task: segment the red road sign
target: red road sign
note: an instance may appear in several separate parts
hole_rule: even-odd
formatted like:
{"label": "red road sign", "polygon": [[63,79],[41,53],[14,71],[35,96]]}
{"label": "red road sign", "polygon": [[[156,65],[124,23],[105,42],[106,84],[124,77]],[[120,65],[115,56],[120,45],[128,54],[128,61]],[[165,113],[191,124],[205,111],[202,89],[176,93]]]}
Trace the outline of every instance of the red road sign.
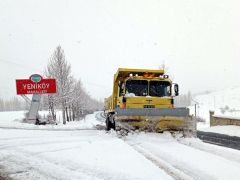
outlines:
{"label": "red road sign", "polygon": [[33,74],[35,75],[31,75],[29,79],[17,79],[16,82],[17,93],[18,95],[27,94],[43,94],[52,93],[56,93],[56,80],[54,79],[43,79],[42,76],[41,76],[37,74]]}

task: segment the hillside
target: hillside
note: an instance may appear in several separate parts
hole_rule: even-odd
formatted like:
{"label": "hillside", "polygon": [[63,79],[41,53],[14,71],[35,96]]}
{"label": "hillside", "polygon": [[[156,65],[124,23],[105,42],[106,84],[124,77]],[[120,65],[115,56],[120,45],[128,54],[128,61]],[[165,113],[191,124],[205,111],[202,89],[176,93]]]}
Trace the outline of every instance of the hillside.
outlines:
{"label": "hillside", "polygon": [[208,123],[209,121],[209,111],[211,110],[215,111],[216,116],[217,115],[222,115],[232,117],[240,117],[240,87],[236,87],[232,88],[229,88],[206,94],[196,95],[194,98],[194,102],[193,100],[192,102],[193,106],[190,107],[191,111],[191,114],[194,114],[194,107],[195,101],[198,102],[197,109],[197,114],[198,116],[204,118]]}

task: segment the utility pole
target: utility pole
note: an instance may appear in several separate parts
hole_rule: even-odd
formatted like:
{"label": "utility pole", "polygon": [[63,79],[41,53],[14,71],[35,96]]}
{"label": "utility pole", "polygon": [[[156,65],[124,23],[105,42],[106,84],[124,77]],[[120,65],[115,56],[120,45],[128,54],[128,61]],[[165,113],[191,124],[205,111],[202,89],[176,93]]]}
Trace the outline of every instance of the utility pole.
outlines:
{"label": "utility pole", "polygon": [[[195,118],[197,116],[197,107],[199,107],[199,102],[196,101],[196,100],[193,99],[192,100],[195,104],[194,104]],[[197,106],[198,105],[198,106]]]}

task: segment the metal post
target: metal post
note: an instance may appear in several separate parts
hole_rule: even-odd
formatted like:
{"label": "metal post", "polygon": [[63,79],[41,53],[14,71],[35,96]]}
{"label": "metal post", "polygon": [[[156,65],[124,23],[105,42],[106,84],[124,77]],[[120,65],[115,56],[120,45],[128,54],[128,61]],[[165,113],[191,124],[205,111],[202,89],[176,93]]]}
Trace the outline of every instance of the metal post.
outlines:
{"label": "metal post", "polygon": [[40,106],[41,94],[33,94],[30,108],[28,116],[28,120],[31,121],[33,121],[35,124],[36,119],[37,121],[38,111]]}
{"label": "metal post", "polygon": [[194,105],[195,109],[195,118],[197,115],[197,104]]}

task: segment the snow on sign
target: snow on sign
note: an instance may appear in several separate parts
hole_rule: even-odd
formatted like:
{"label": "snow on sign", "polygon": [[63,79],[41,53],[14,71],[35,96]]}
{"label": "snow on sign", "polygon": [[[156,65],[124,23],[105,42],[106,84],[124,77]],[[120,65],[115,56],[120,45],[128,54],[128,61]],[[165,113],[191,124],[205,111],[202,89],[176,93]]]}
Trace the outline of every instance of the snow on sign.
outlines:
{"label": "snow on sign", "polygon": [[31,75],[29,79],[17,79],[16,82],[17,93],[18,95],[29,94],[41,94],[52,93],[56,93],[56,80],[54,79],[43,79],[42,75],[34,74],[32,75]]}

